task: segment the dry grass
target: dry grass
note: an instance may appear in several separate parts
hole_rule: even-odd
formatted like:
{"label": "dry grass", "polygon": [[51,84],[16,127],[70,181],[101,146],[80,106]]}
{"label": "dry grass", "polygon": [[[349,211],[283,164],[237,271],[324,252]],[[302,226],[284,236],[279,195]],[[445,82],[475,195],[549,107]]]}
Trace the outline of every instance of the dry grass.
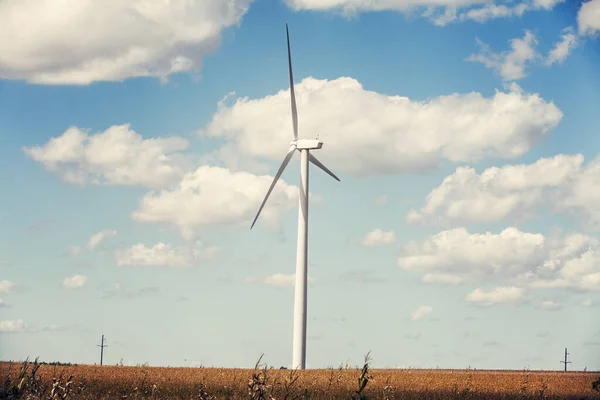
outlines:
{"label": "dry grass", "polygon": [[[349,399],[526,399],[600,399],[600,393],[592,388],[592,384],[598,377],[598,373],[586,372],[490,371],[470,370],[370,370],[367,362],[362,369],[342,369],[296,371],[269,369],[258,364],[255,369],[189,368],[136,367],[79,365],[75,366],[60,366],[28,364],[24,374],[22,364],[0,363],[0,371],[3,385],[0,389],[0,399],[142,399],[258,399],[273,400],[312,399],[316,400]],[[20,392],[14,390],[20,385]]]}

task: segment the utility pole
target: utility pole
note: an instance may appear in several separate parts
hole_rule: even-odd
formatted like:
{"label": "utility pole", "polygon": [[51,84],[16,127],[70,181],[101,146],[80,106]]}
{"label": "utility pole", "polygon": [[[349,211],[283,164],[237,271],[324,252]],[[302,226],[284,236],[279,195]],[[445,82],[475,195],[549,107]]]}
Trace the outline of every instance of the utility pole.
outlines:
{"label": "utility pole", "polygon": [[572,362],[568,361],[568,355],[571,354],[567,352],[567,348],[565,348],[565,350],[564,361],[561,361],[561,363],[564,363],[564,372],[567,372],[567,364]]}
{"label": "utility pole", "polygon": [[105,347],[107,347],[108,346],[104,344],[105,340],[104,334],[103,336],[102,334],[101,345],[96,345],[101,348],[101,354],[100,365],[103,365],[103,351]]}

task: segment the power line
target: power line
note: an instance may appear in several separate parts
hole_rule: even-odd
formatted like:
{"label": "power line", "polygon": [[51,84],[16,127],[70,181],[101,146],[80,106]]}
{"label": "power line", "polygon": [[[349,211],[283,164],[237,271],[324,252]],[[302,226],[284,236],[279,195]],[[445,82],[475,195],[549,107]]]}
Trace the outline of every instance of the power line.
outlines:
{"label": "power line", "polygon": [[101,348],[100,363],[100,365],[103,365],[103,356],[104,348],[108,346],[104,344],[105,340],[104,334],[103,336],[102,334],[101,345],[98,345],[96,346]]}
{"label": "power line", "polygon": [[565,348],[565,350],[564,361],[559,361],[562,363],[564,363],[564,371],[567,372],[567,364],[571,363],[571,361],[568,361],[568,355],[571,354],[567,352],[567,348]]}

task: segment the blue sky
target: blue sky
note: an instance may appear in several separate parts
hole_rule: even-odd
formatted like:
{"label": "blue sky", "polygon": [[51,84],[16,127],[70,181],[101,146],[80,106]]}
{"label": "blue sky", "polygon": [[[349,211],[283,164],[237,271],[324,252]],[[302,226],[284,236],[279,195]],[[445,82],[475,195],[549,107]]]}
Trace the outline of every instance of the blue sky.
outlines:
{"label": "blue sky", "polygon": [[600,168],[598,127],[600,123],[600,0],[455,1],[401,0],[327,0],[146,1],[122,1],[104,9],[91,2],[48,2],[41,10],[33,1],[9,0],[0,4],[0,36],[14,39],[0,43],[0,177],[3,189],[0,217],[0,360],[40,356],[43,360],[98,363],[100,334],[107,336],[106,363],[252,367],[262,352],[268,365],[290,366],[297,222],[298,156],[287,168],[253,230],[248,229],[292,138],[284,23],[289,23],[301,138],[319,136],[325,145],[316,155],[342,179],[339,183],[311,167],[307,368],[359,364],[370,349],[375,367],[559,369],[565,346],[570,350],[573,369],[600,369],[600,327],[597,321],[600,284]]}

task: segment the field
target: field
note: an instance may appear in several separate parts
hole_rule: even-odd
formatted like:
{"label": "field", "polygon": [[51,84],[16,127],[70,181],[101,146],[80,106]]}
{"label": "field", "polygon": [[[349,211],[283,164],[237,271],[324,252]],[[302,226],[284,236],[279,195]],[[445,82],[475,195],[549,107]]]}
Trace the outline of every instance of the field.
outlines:
{"label": "field", "polygon": [[316,400],[349,399],[578,399],[600,399],[600,392],[592,388],[594,382],[600,377],[600,373],[582,372],[450,370],[428,370],[410,369],[388,370],[380,369],[370,370],[367,362],[362,369],[335,369],[296,371],[272,369],[258,366],[254,369],[179,368],[78,365],[60,366],[45,364],[0,362],[0,370],[3,381],[0,390],[0,399],[194,399],[266,399],[271,400],[312,399]]}

